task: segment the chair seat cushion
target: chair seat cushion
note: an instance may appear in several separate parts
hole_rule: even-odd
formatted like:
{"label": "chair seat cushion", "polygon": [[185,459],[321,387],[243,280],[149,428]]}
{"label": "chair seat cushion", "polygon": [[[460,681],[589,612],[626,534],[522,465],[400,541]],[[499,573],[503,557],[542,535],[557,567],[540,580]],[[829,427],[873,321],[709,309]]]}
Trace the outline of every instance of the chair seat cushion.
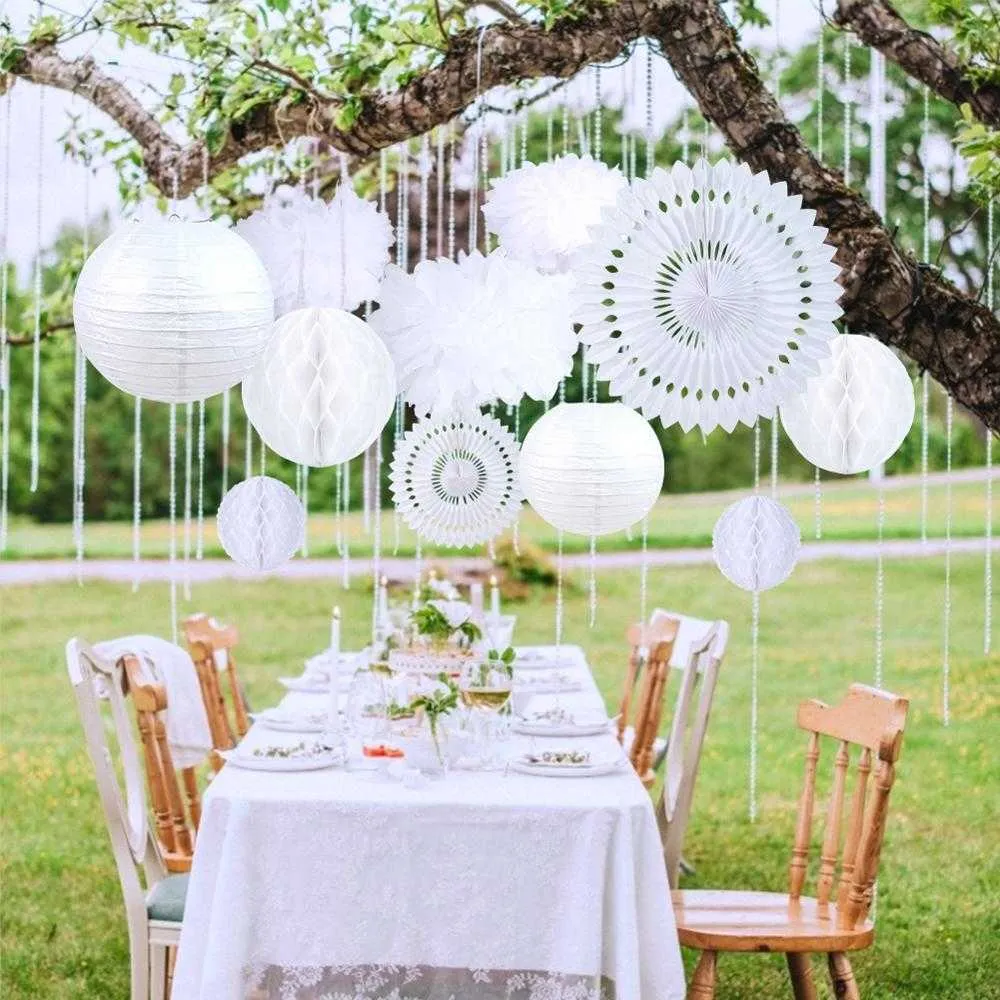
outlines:
{"label": "chair seat cushion", "polygon": [[739,891],[683,890],[672,893],[676,924],[681,944],[704,950],[731,951],[820,952],[857,950],[868,947],[874,938],[873,925],[868,920],[852,930],[837,927],[837,907],[831,904],[821,909],[817,900],[805,896],[793,901],[787,894]]}
{"label": "chair seat cushion", "polygon": [[156,884],[147,895],[147,911],[150,919],[155,920],[180,923],[183,919],[189,874],[180,874],[168,875]]}

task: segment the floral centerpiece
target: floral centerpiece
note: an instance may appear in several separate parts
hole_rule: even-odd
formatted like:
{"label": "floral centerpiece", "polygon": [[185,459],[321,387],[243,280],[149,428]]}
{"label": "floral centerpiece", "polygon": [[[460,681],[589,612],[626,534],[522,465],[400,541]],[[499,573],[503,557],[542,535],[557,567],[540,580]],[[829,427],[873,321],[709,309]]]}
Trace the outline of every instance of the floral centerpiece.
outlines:
{"label": "floral centerpiece", "polygon": [[407,647],[390,651],[389,659],[395,670],[437,674],[443,670],[449,673],[459,673],[464,664],[477,655],[473,647],[482,639],[482,632],[478,624],[472,620],[472,607],[464,601],[435,599],[427,602],[412,613],[410,620],[411,644]]}

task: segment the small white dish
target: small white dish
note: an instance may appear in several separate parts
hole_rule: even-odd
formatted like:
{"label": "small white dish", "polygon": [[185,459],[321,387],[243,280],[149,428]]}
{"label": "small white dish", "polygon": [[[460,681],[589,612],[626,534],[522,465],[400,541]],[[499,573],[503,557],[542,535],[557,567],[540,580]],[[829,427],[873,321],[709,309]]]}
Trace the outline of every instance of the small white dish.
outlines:
{"label": "small white dish", "polygon": [[515,733],[535,737],[586,737],[600,735],[608,731],[609,724],[608,720],[575,721],[554,721],[542,719],[537,720],[521,718],[516,718],[512,724],[512,729]]}
{"label": "small white dish", "polygon": [[620,757],[598,759],[578,764],[554,764],[529,761],[525,755],[509,761],[508,767],[511,771],[522,774],[546,777],[595,777],[616,773],[622,766],[625,760]]}
{"label": "small white dish", "polygon": [[260,723],[263,727],[277,731],[299,733],[320,733],[325,731],[327,726],[327,713],[297,713],[279,708],[271,708],[254,715],[255,721]]}
{"label": "small white dish", "polygon": [[307,771],[323,769],[337,766],[343,763],[343,755],[334,750],[306,752],[296,754],[286,757],[270,757],[236,749],[217,752],[229,764],[240,768],[260,771],[281,772]]}
{"label": "small white dish", "polygon": [[[330,685],[326,676],[307,674],[300,677],[278,677],[279,682],[288,690],[300,693],[317,694],[328,694]],[[354,675],[341,675],[338,689],[340,694],[349,693]]]}

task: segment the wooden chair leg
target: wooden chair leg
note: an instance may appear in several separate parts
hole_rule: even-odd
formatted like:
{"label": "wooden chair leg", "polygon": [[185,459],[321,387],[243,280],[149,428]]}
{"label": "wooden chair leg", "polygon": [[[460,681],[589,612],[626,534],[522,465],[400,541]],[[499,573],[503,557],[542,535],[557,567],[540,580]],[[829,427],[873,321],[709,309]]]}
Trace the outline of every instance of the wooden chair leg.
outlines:
{"label": "wooden chair leg", "polygon": [[697,966],[693,975],[688,993],[688,1000],[714,1000],[716,983],[717,953],[713,951],[704,951],[701,955]]}
{"label": "wooden chair leg", "polygon": [[828,964],[835,997],[839,1000],[860,1000],[860,994],[856,983],[851,965],[847,955],[841,952],[837,952],[828,954]]}
{"label": "wooden chair leg", "polygon": [[804,953],[790,953],[786,954],[787,962],[795,1000],[816,1000],[816,990],[813,978],[810,956]]}

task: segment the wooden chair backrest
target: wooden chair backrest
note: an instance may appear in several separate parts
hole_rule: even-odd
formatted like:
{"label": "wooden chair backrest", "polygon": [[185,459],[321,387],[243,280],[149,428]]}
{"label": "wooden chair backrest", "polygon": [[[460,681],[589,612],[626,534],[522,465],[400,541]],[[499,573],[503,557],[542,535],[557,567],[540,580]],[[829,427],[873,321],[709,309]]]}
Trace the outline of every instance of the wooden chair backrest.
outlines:
{"label": "wooden chair backrest", "polygon": [[671,667],[681,673],[666,750],[663,786],[656,804],[656,812],[670,885],[675,888],[678,882],[682,848],[690,814],[696,780],[716,687],[720,667],[728,645],[729,627],[726,621],[711,622],[677,615],[680,624],[671,659]]}
{"label": "wooden chair backrest", "polygon": [[[185,618],[182,628],[193,661],[197,670],[214,747],[220,750],[232,748],[238,739],[245,735],[249,728],[249,719],[246,702],[238,675],[235,648],[240,638],[236,627],[223,625],[203,613]],[[232,709],[232,720],[227,709],[219,674],[222,670],[227,675]],[[213,754],[212,761],[216,771],[222,766],[221,758]]]}
{"label": "wooden chair backrest", "polygon": [[[837,924],[841,929],[855,929],[867,919],[878,868],[887,815],[889,795],[894,781],[908,710],[908,699],[864,685],[853,683],[843,701],[832,707],[814,699],[800,704],[796,724],[809,733],[803,789],[800,800],[793,852],[789,870],[789,893],[793,900],[801,896],[807,871],[821,735],[834,738],[838,743],[820,857],[817,897],[821,909],[830,906],[839,862],[840,874],[836,888]],[[841,834],[851,745],[860,747],[841,852]]]}
{"label": "wooden chair backrest", "polygon": [[[165,876],[165,870],[157,843],[149,828],[141,765],[125,700],[124,667],[121,662],[110,663],[99,657],[85,641],[76,637],[66,644],[66,662],[84,733],[87,751],[94,769],[99,796],[123,893],[131,938],[142,939],[147,925],[146,890]],[[122,777],[120,782],[113,763],[113,749],[108,740],[109,731],[104,722],[96,689],[98,683],[106,690]],[[140,868],[145,876],[146,888],[142,884]]]}
{"label": "wooden chair backrest", "polygon": [[654,744],[662,721],[663,705],[674,642],[680,625],[674,620],[662,622],[655,632],[655,637],[651,640],[642,679],[634,726],[634,736],[630,756],[632,764],[643,783],[649,788],[655,781],[654,762]]}
{"label": "wooden chair backrest", "polygon": [[125,655],[119,661],[122,668],[125,693],[131,695],[143,750],[147,782],[160,850],[168,871],[179,872],[189,871],[193,857],[195,833],[200,822],[201,806],[195,767],[176,770],[167,740],[163,713],[168,707],[165,688],[148,677],[139,659],[133,655]]}
{"label": "wooden chair backrest", "polygon": [[675,626],[667,623],[653,627],[642,623],[638,623],[629,627],[626,632],[626,639],[629,645],[628,665],[619,708],[617,727],[617,736],[619,743],[623,743],[635,694],[650,648],[658,642],[672,641],[676,634]]}

